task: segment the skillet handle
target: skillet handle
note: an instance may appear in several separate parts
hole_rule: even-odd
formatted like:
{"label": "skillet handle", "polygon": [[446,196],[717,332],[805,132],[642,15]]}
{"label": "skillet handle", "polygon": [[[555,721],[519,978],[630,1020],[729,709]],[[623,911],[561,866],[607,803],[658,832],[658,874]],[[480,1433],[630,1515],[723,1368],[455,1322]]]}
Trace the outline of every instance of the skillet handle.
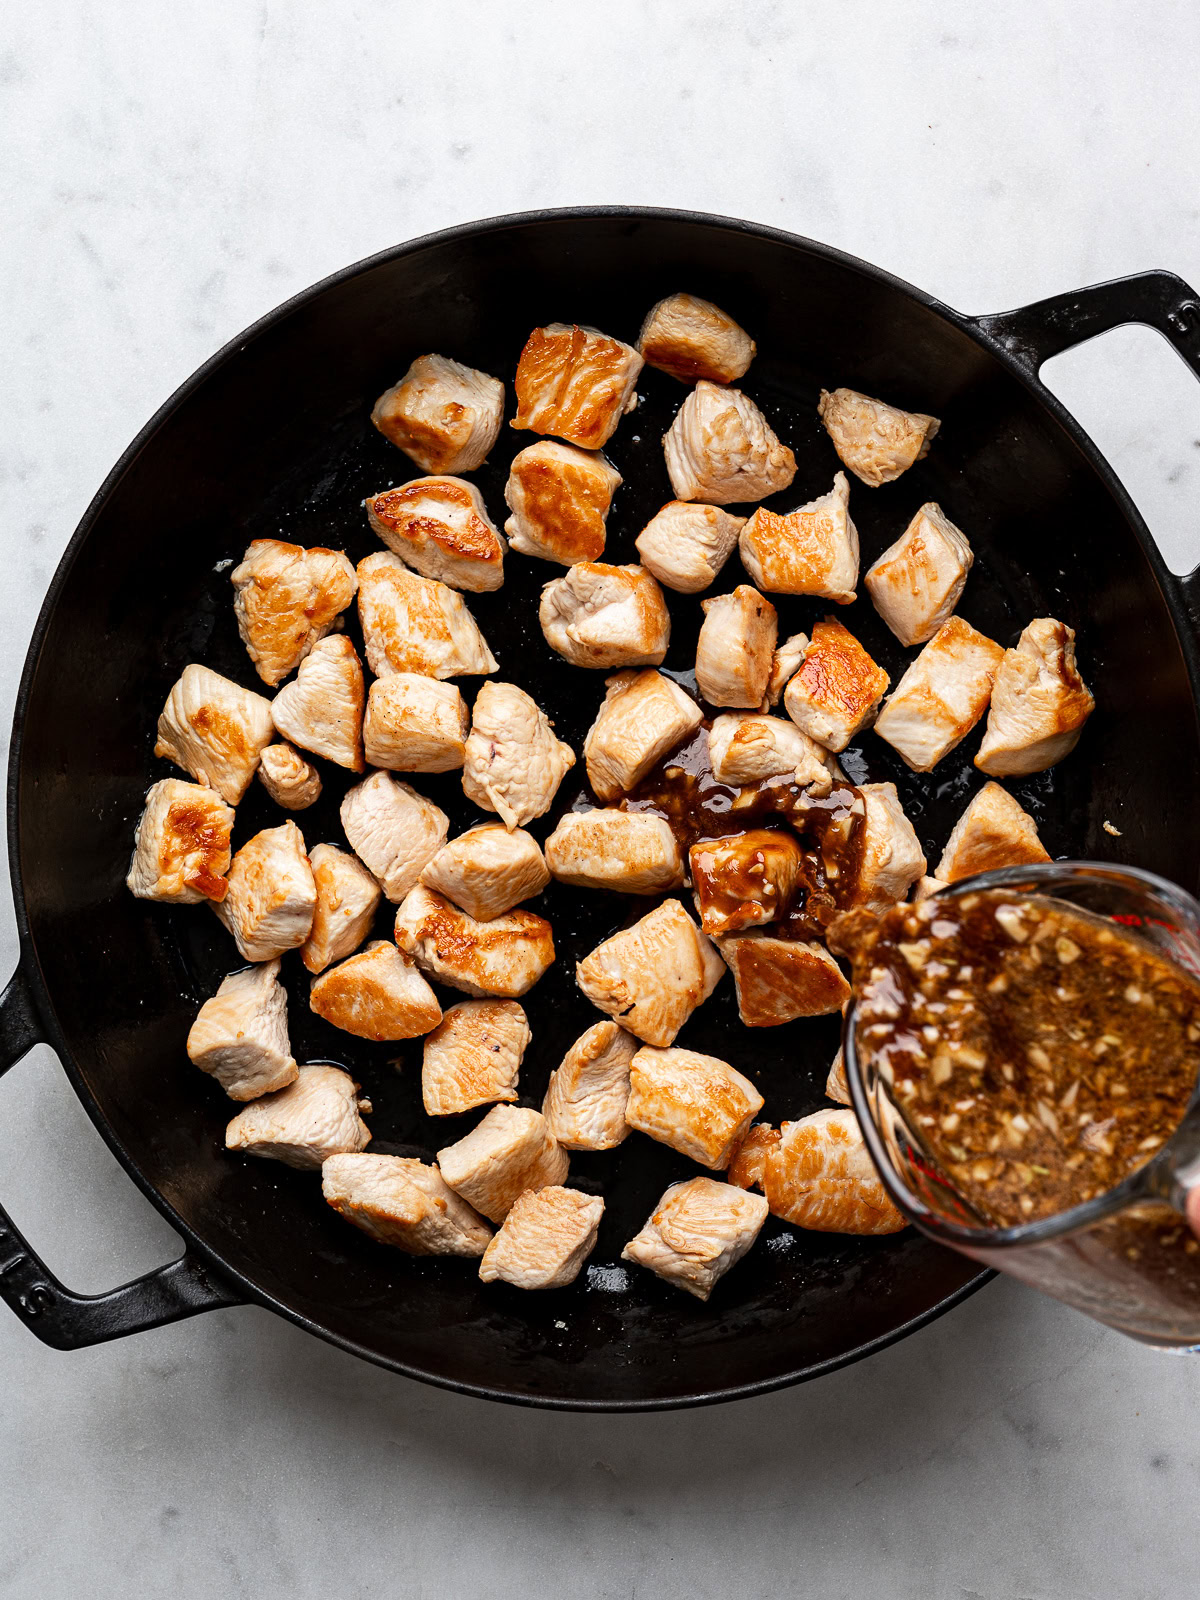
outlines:
{"label": "skillet handle", "polygon": [[[210,1309],[243,1303],[243,1296],[187,1251],[180,1258],[138,1279],[103,1294],[85,1296],[72,1293],[48,1269],[0,1207],[0,1296],[40,1340],[58,1350],[79,1349],[156,1327]],[[44,1030],[23,967],[19,967],[0,998],[0,1076],[44,1039]]]}

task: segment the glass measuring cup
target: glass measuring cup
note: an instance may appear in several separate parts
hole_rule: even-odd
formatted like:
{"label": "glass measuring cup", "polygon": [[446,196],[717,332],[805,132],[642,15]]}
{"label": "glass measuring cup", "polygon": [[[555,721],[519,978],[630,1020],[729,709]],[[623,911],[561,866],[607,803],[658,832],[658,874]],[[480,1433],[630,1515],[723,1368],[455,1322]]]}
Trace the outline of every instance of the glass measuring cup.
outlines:
{"label": "glass measuring cup", "polygon": [[[951,1178],[915,1136],[869,1051],[857,1049],[856,1006],[852,1001],[843,1024],[844,1060],[852,1101],[869,1150],[891,1199],[926,1235],[986,1265],[1008,1273],[1136,1339],[1167,1349],[1200,1348],[1200,1245],[1185,1221],[1187,1195],[1200,1184],[1200,1085],[1175,1133],[1153,1158],[1111,1190],[1069,1210],[1026,1224],[1000,1228],[986,1223],[957,1191]],[[952,885],[939,898],[996,888],[1056,899],[1117,922],[1200,982],[1200,903],[1162,878],[1134,869],[1083,862],[1063,862],[996,870]]]}

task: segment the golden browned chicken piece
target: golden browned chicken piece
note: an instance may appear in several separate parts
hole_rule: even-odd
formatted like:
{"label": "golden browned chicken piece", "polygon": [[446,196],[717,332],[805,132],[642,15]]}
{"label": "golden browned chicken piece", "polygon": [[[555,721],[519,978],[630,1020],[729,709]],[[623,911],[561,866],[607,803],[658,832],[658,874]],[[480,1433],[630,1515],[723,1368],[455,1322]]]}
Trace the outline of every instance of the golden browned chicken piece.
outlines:
{"label": "golden browned chicken piece", "polygon": [[510,830],[546,813],[563,778],[576,761],[571,747],[555,736],[552,724],[528,694],[514,684],[497,682],[483,684],[473,706],[471,732],[466,742],[462,784],[466,797],[485,810],[495,812]]}
{"label": "golden browned chicken piece", "polygon": [[381,897],[380,885],[356,857],[330,844],[322,843],[311,849],[310,858],[317,898],[309,936],[300,949],[301,960],[310,973],[317,974],[355,951],[369,932]]}
{"label": "golden browned chicken piece", "polygon": [[231,862],[230,840],[235,812],[211,787],[167,778],[151,785],[136,829],[133,855],[125,884],[136,897],[170,903],[191,904],[222,900],[227,892],[226,874]]}
{"label": "golden browned chicken piece", "polygon": [[749,585],[740,585],[731,592],[701,602],[705,617],[698,637],[695,669],[697,686],[702,697],[711,705],[758,709],[763,703],[777,640],[777,612],[771,602]]}
{"label": "golden browned chicken piece", "polygon": [[616,809],[598,809],[565,814],[545,843],[546,864],[555,879],[581,887],[603,889],[629,894],[653,894],[682,885],[684,879],[683,862],[675,836],[664,818],[648,813],[629,812]]}
{"label": "golden browned chicken piece", "polygon": [[477,826],[445,844],[421,872],[420,883],[448,898],[470,917],[480,921],[489,921],[540,893],[550,881],[550,873],[536,840],[528,832],[493,823]]}
{"label": "golden browned chicken piece", "polygon": [[841,388],[832,392],[821,391],[818,412],[842,461],[866,485],[876,487],[894,480],[926,454],[941,425],[937,418],[923,414],[906,412],[853,390]]}
{"label": "golden browned chicken piece", "polygon": [[754,1085],[727,1063],[715,1057],[679,1048],[662,1049],[644,1046],[634,1056],[630,1067],[631,1089],[626,1111],[628,1125],[713,1170],[726,1168],[734,1150],[764,1102]]}
{"label": "golden browned chicken piece", "polygon": [[953,828],[936,869],[936,878],[947,885],[976,874],[1004,867],[1042,863],[1051,859],[1041,842],[1035,821],[999,783],[989,781],[972,799]]}
{"label": "golden browned chicken piece", "polygon": [[494,377],[445,357],[433,354],[417,357],[399,382],[378,398],[370,418],[378,430],[413,459],[426,473],[464,473],[481,467],[497,438],[503,419],[504,385]]}
{"label": "golden browned chicken piece", "polygon": [[320,797],[322,786],[318,770],[286,742],[277,742],[266,747],[261,753],[258,777],[270,798],[285,810],[303,810],[312,806]]}
{"label": "golden browned chicken piece", "polygon": [[476,1210],[495,1223],[501,1223],[522,1193],[564,1183],[569,1169],[569,1157],[550,1135],[543,1117],[534,1110],[497,1104],[466,1137],[437,1152],[438,1165],[445,1181]]}
{"label": "golden browned chicken piece", "polygon": [[646,363],[688,384],[704,379],[719,384],[730,384],[745,375],[756,353],[755,341],[730,317],[710,301],[683,292],[658,300],[644,319],[637,346]]}
{"label": "golden browned chicken piece", "polygon": [[471,716],[457,685],[419,674],[395,673],[373,681],[368,692],[363,734],[367,763],[374,767],[397,771],[437,773],[462,768]]}
{"label": "golden browned chicken piece", "polygon": [[302,834],[294,822],[288,821],[277,827],[260,831],[235,853],[227,875],[228,891],[222,902],[212,904],[217,916],[232,934],[245,961],[269,961],[303,944],[310,933],[316,902],[316,890]]}
{"label": "golden browned chicken piece", "polygon": [[782,515],[760,505],[741,532],[738,543],[744,566],[759,589],[775,593],[813,595],[844,605],[855,601],[859,566],[859,538],[848,510],[849,488],[845,474],[839,472],[829,493]]}
{"label": "golden browned chicken piece", "polygon": [[726,1172],[728,1182],[743,1189],[761,1188],[765,1177],[766,1160],[770,1151],[778,1145],[781,1136],[779,1130],[767,1124],[757,1123],[752,1125],[737,1146]]}
{"label": "golden browned chicken piece", "polygon": [[279,1161],[300,1170],[318,1170],[331,1155],[361,1151],[370,1140],[370,1132],[360,1117],[358,1089],[350,1075],[334,1065],[316,1064],[300,1066],[296,1079],[286,1087],[252,1102],[228,1123],[225,1148]]}
{"label": "golden browned chicken piece", "polygon": [[703,1177],[670,1186],[641,1230],[626,1246],[621,1255],[705,1302],[720,1278],[744,1256],[755,1241],[769,1213],[765,1199],[734,1185]]}
{"label": "golden browned chicken piece", "polygon": [[483,593],[502,586],[505,542],[488,514],[478,488],[459,477],[422,477],[367,498],[365,504],[370,525],[392,552],[420,574],[460,590]]}
{"label": "golden browned chicken piece", "polygon": [[688,395],[663,440],[667,468],[676,499],[720,505],[758,501],[789,486],[797,472],[794,455],[777,437],[758,406],[741,391],[701,380]]}
{"label": "golden browned chicken piece", "polygon": [[709,733],[709,756],[713,775],[718,783],[736,787],[755,784],[767,779],[787,774],[799,785],[809,787],[816,796],[827,794],[832,786],[832,774],[827,764],[828,753],[789,721],[760,712],[738,711],[725,713],[715,718]]}
{"label": "golden browned chicken piece", "polygon": [[844,1106],[851,1106],[851,1099],[846,1074],[842,1047],[839,1046],[832,1063],[825,1083],[825,1093],[828,1098]]}
{"label": "golden browned chicken piece", "polygon": [[856,735],[873,724],[891,679],[843,625],[830,617],[814,625],[811,641],[807,643],[799,669],[788,682],[784,695],[784,707],[794,723],[815,742],[832,752],[842,752]]}
{"label": "golden browned chicken piece", "polygon": [[824,1109],[782,1126],[780,1140],[766,1155],[762,1184],[770,1211],[788,1222],[812,1231],[868,1235],[890,1234],[908,1225],[887,1194],[867,1151],[853,1109]]}
{"label": "golden browned chicken piece", "polygon": [[660,1047],[669,1046],[692,1012],[709,997],[724,973],[724,965],[710,941],[701,933],[678,900],[668,899],[637,922],[605,940],[577,965],[577,983],[590,1002],[646,1043]]}
{"label": "golden browned chicken piece", "polygon": [[875,732],[896,749],[906,763],[916,771],[928,772],[970,732],[988,707],[994,678],[1004,655],[1003,648],[956,616],[943,625],[908,668],[876,719]]}
{"label": "golden browned chicken piece", "polygon": [[630,1092],[630,1065],[640,1042],[609,1020],[592,1025],[575,1043],[552,1074],[541,1109],[551,1135],[567,1150],[607,1150],[622,1144],[630,1130],[624,1116]]}
{"label": "golden browned chicken piece", "polygon": [[450,821],[442,810],[405,783],[383,772],[376,772],[346,793],[339,810],[342,826],[355,853],[383,887],[384,894],[394,903],[399,903],[415,885],[423,869],[445,842]]}
{"label": "golden browned chicken piece", "polygon": [[543,587],[538,617],[548,645],[573,665],[587,668],[610,668],[661,663],[666,653],[670,635],[670,618],[660,586],[641,566],[617,566],[582,561],[570,567],[565,575]]}
{"label": "golden browned chicken piece", "polygon": [[377,1241],[415,1255],[482,1256],[492,1235],[490,1227],[446,1184],[437,1168],[411,1158],[362,1153],[330,1156],[321,1168],[323,1198],[343,1217]]}
{"label": "golden browned chicken piece", "polygon": [[652,669],[617,673],[606,680],[606,696],[583,745],[589,783],[599,799],[607,801],[618,800],[634,788],[650,771],[657,761],[698,727],[703,719],[700,708],[675,681]]}
{"label": "golden browned chicken piece", "polygon": [[518,405],[512,428],[555,435],[589,451],[599,449],[613,434],[623,414],[636,406],[635,386],[644,358],[633,348],[592,328],[555,323],[533,330],[521,354],[514,381]]}
{"label": "golden browned chicken piece", "polygon": [[330,1024],[354,1036],[378,1042],[411,1039],[428,1033],[441,1022],[442,1010],[430,986],[412,962],[390,942],[379,939],[314,979],[310,993],[310,1009]]}
{"label": "golden browned chicken piece", "polygon": [[343,552],[322,548],[307,548],[271,538],[251,542],[242,560],[230,573],[235,592],[235,612],[241,637],[260,677],[272,687],[281,682],[331,629],[356,594],[357,580],[353,566]]}
{"label": "golden browned chicken piece", "polygon": [[457,1114],[491,1102],[513,1102],[518,1098],[517,1087],[520,1064],[532,1034],[523,1008],[514,1000],[472,999],[448,1008],[440,1023],[424,1042],[422,1067],[422,1094],[425,1113],[432,1116]]}
{"label": "golden browned chicken piece", "polygon": [[548,1186],[519,1196],[491,1241],[480,1264],[479,1275],[483,1282],[502,1280],[525,1290],[561,1289],[573,1282],[594,1248],[605,1201],[561,1186]]}
{"label": "golden browned chicken piece", "polygon": [[301,663],[296,678],[279,691],[271,707],[275,727],[282,736],[298,746],[355,772],[363,771],[362,734],[365,687],[361,663],[352,641],[342,633],[319,641]]}
{"label": "golden browned chicken piece", "polygon": [[790,831],[758,829],[692,844],[689,855],[690,872],[703,931],[712,938],[778,919],[788,907],[801,874],[803,854],[799,840]]}
{"label": "golden browned chicken piece", "polygon": [[718,946],[735,979],[741,1021],[748,1027],[772,1027],[801,1018],[827,1014],[840,1010],[850,995],[850,988],[836,963],[820,945],[802,940],[777,938],[768,927],[739,933],[723,938]]}
{"label": "golden browned chicken piece", "polygon": [[504,526],[513,551],[569,566],[582,560],[597,561],[605,549],[607,517],[621,476],[603,454],[553,440],[542,440],[514,456],[504,493],[511,514]]}
{"label": "golden browned chicken piece", "polygon": [[906,897],[912,885],[925,874],[927,862],[916,833],[904,811],[894,784],[889,782],[860,785],[864,814],[858,846],[858,868],[852,891],[846,902],[849,906],[864,906],[871,911],[880,912]]}
{"label": "golden browned chicken piece", "polygon": [[808,636],[798,632],[777,646],[774,654],[770,676],[768,682],[766,698],[770,706],[776,706],[782,697],[787,684],[800,668],[809,644]]}
{"label": "golden browned chicken piece", "polygon": [[236,1101],[248,1101],[282,1088],[296,1079],[298,1069],[290,1049],[286,994],[278,980],[280,963],[276,960],[228,974],[215,994],[201,1008],[187,1038],[186,1049],[192,1063],[215,1078],[228,1095]]}
{"label": "golden browned chicken piece", "polygon": [[359,586],[358,607],[369,669],[379,678],[395,672],[416,673],[439,679],[465,675],[487,675],[497,670],[497,663],[461,595],[444,584],[418,576],[390,552],[377,552],[358,563]]}
{"label": "golden browned chicken piece", "polygon": [[926,643],[952,615],[964,588],[974,557],[966,536],[947,518],[936,503],[929,502],[920,508],[899,540],[882,553],[865,575],[864,582],[876,610],[904,646]]}
{"label": "golden browned chicken piece", "polygon": [[1024,629],[1015,648],[1006,651],[994,679],[985,734],[974,765],[993,777],[1023,775],[1042,771],[1063,759],[1075,746],[1096,702],[1078,672],[1075,660],[1074,630],[1053,618],[1037,618]]}
{"label": "golden browned chicken piece", "polygon": [[635,542],[642,565],[661,583],[678,592],[700,593],[714,582],[737,543],[738,536],[747,519],[729,513],[715,506],[674,499],[664,505],[640,533]]}
{"label": "golden browned chicken piece", "polygon": [[536,914],[518,909],[482,922],[467,915],[438,893],[419,885],[405,898],[396,915],[396,939],[399,946],[414,958],[419,966],[437,980],[477,998],[491,995],[516,999],[531,989],[555,959],[551,925]]}
{"label": "golden browned chicken piece", "polygon": [[171,690],[158,721],[154,756],[168,759],[217,792],[233,806],[239,804],[258,767],[262,750],[275,739],[275,731],[271,716],[271,702],[202,665],[194,663],[187,666]]}

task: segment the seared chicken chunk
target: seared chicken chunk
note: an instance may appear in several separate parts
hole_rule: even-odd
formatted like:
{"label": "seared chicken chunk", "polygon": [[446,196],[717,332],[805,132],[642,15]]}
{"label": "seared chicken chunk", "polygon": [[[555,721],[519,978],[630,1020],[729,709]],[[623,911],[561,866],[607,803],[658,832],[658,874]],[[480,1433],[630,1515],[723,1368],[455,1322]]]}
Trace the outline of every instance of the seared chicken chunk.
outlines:
{"label": "seared chicken chunk", "polygon": [[996,672],[1004,656],[1004,649],[956,616],[943,625],[908,668],[876,719],[875,732],[897,750],[906,763],[916,771],[928,772],[968,734],[987,708]]}
{"label": "seared chicken chunk", "polygon": [[644,358],[633,348],[592,328],[557,323],[533,330],[521,354],[514,381],[518,405],[512,428],[555,435],[589,451],[601,448],[615,430],[622,415],[636,405],[635,387]]}
{"label": "seared chicken chunk", "polygon": [[718,507],[674,499],[662,507],[634,541],[642,564],[661,583],[678,592],[698,594],[714,582],[737,543],[738,536],[747,519],[726,512]]}
{"label": "seared chicken chunk", "polygon": [[701,841],[691,846],[689,857],[690,871],[703,931],[713,938],[779,918],[790,905],[803,866],[803,853],[798,839],[790,831],[757,829],[745,833]]}
{"label": "seared chicken chunk", "polygon": [[628,1125],[713,1170],[725,1168],[755,1114],[763,1107],[763,1099],[751,1082],[727,1063],[713,1056],[676,1048],[661,1049],[643,1046],[634,1056],[630,1067],[631,1087],[625,1115]]}
{"label": "seared chicken chunk", "polygon": [[553,440],[543,440],[522,450],[513,459],[504,493],[511,514],[504,527],[513,550],[567,566],[582,560],[595,561],[603,554],[606,538],[606,520],[621,476],[601,452],[585,450]]}
{"label": "seared chicken chunk", "polygon": [[283,680],[332,628],[357,592],[355,569],[343,552],[322,548],[307,548],[275,539],[261,539],[250,543],[241,562],[230,574],[235,591],[235,612],[241,637],[261,679],[273,687]]}
{"label": "seared chicken chunk", "polygon": [[842,624],[829,617],[815,625],[799,669],[786,685],[784,706],[791,720],[816,743],[833,752],[843,751],[857,733],[872,725],[879,713],[879,707],[891,679]]}
{"label": "seared chicken chunk", "polygon": [[399,383],[384,392],[377,401],[370,417],[377,429],[428,473],[464,473],[481,467],[497,438],[503,419],[504,387],[499,379],[438,354],[416,357]]}
{"label": "seared chicken chunk", "polygon": [[684,881],[683,862],[676,839],[666,819],[647,812],[629,812],[616,809],[599,809],[565,814],[545,843],[546,866],[556,879],[579,887],[605,889],[627,894],[652,894],[680,886]]}
{"label": "seared chicken chunk", "polygon": [[767,1153],[762,1183],[770,1212],[807,1230],[865,1235],[889,1234],[903,1229],[908,1223],[888,1197],[867,1150],[853,1109],[823,1109],[793,1122],[783,1122],[779,1142]]}
{"label": "seared chicken chunk", "polygon": [[544,586],[538,616],[548,645],[573,665],[588,668],[609,668],[660,663],[665,656],[670,636],[670,619],[660,586],[641,566],[618,566],[582,561],[570,567],[565,575]]}
{"label": "seared chicken chunk", "polygon": [[485,1252],[478,1273],[483,1282],[505,1281],[522,1290],[561,1289],[573,1282],[594,1248],[604,1208],[603,1199],[555,1185],[523,1193],[515,1202]]}
{"label": "seared chicken chunk", "polygon": [[882,553],[865,575],[864,582],[876,610],[904,646],[926,643],[954,613],[975,556],[965,535],[948,519],[937,504],[930,501],[920,508],[899,540]]}
{"label": "seared chicken chunk", "polygon": [[376,1240],[416,1255],[482,1256],[492,1235],[489,1226],[446,1184],[437,1168],[415,1159],[364,1153],[331,1156],[323,1163],[321,1175],[323,1197],[339,1214]]}
{"label": "seared chicken chunk", "polygon": [[438,773],[462,768],[470,722],[468,709],[458,686],[416,673],[394,673],[372,682],[367,698],[363,735],[367,763],[374,767],[398,771]]}
{"label": "seared chicken chunk", "polygon": [[483,922],[466,915],[441,895],[422,886],[413,889],[398,909],[395,932],[398,945],[415,959],[419,967],[441,982],[478,998],[491,995],[517,999],[531,989],[555,959],[551,924],[531,912],[516,910]]}
{"label": "seared chicken chunk", "polygon": [[739,547],[743,563],[758,588],[774,593],[812,595],[846,605],[855,600],[859,566],[859,537],[848,510],[849,486],[844,473],[835,474],[833,488],[825,495],[782,515],[760,505],[739,534]]}
{"label": "seared chicken chunk", "polygon": [[731,592],[701,602],[705,617],[698,636],[695,672],[699,692],[710,705],[755,708],[763,704],[777,640],[777,612],[771,602],[749,585],[740,585]]}
{"label": "seared chicken chunk", "polygon": [[778,1144],[780,1137],[779,1129],[760,1123],[752,1125],[737,1146],[726,1172],[727,1181],[743,1189],[761,1188],[764,1180],[767,1154]]}
{"label": "seared chicken chunk", "polygon": [[379,1042],[409,1039],[429,1033],[442,1019],[441,1007],[428,983],[410,960],[390,942],[379,939],[314,979],[310,993],[310,1009],[330,1024],[354,1036]]}
{"label": "seared chicken chunk", "polygon": [[399,903],[415,885],[423,869],[445,842],[450,821],[442,810],[405,783],[384,772],[376,772],[347,792],[339,808],[343,829],[353,850],[382,886],[384,894],[394,903]]}
{"label": "seared chicken chunk", "polygon": [[1063,759],[1074,747],[1095,704],[1075,665],[1074,630],[1053,618],[1037,618],[1024,629],[1015,648],[1006,651],[994,679],[986,730],[974,765],[993,777],[1039,773]]}
{"label": "seared chicken chunk", "polygon": [[271,707],[276,730],[292,743],[353,771],[363,771],[362,730],[365,690],[362,666],[352,641],[344,635],[335,635],[319,641],[301,663],[296,678],[279,691]]}
{"label": "seared chicken chunk", "polygon": [[585,740],[584,751],[589,783],[600,800],[617,800],[634,788],[663,756],[700,725],[703,716],[698,705],[674,681],[653,670],[619,672],[606,680],[606,697]]}
{"label": "seared chicken chunk", "polygon": [[223,899],[227,892],[226,876],[231,860],[230,840],[235,812],[212,788],[175,779],[164,779],[150,787],[135,833],[134,849],[126,884],[136,897],[170,903],[195,904]]}
{"label": "seared chicken chunk", "polygon": [[851,991],[837,964],[820,945],[801,940],[777,938],[769,927],[734,934],[719,941],[721,954],[734,976],[741,1021],[748,1027],[772,1027],[800,1018],[828,1014],[842,1009]]}
{"label": "seared chicken chunk", "polygon": [[189,664],[171,690],[158,722],[154,756],[167,758],[191,774],[198,782],[216,790],[231,806],[239,804],[258,767],[262,750],[275,739],[275,731],[271,716],[271,702],[200,664]]}
{"label": "seared chicken chunk", "polygon": [[461,590],[480,592],[498,589],[503,583],[504,540],[490,518],[478,488],[459,477],[422,477],[368,498],[365,503],[370,525],[390,550],[420,574]]}
{"label": "seared chicken chunk", "polygon": [[441,680],[463,675],[487,675],[497,670],[497,663],[460,594],[444,584],[418,576],[390,552],[377,552],[358,563],[358,606],[368,664],[374,675],[382,677],[392,673],[417,673]]}
{"label": "seared chicken chunk", "polygon": [[519,1066],[532,1034],[523,1008],[513,1000],[476,999],[459,1003],[446,1011],[441,1022],[424,1042],[422,1069],[422,1093],[425,1112],[434,1116],[460,1113],[491,1102],[516,1100]]}
{"label": "seared chicken chunk", "polygon": [[936,877],[944,884],[952,884],[966,877],[1004,867],[1042,863],[1051,859],[1040,840],[1035,821],[1002,786],[989,781],[972,799],[953,828],[936,870]]}
{"label": "seared chicken chunk", "polygon": [[844,1106],[851,1106],[851,1099],[846,1074],[842,1047],[839,1046],[832,1063],[825,1083],[825,1093],[827,1097]]}
{"label": "seared chicken chunk", "polygon": [[809,644],[808,636],[802,633],[791,636],[776,648],[767,687],[766,700],[771,707],[776,706],[782,697],[787,684],[800,668]]}
{"label": "seared chicken chunk", "polygon": [[756,353],[755,342],[735,321],[710,301],[683,292],[659,300],[645,317],[637,345],[646,363],[688,384],[704,379],[719,384],[730,384],[745,375]]}
{"label": "seared chicken chunk", "polygon": [[817,796],[830,792],[832,775],[826,763],[828,753],[789,721],[759,712],[726,712],[715,719],[709,732],[709,754],[713,775],[717,782],[734,787],[756,784],[766,779],[789,774],[798,785],[811,787]]}
{"label": "seared chicken chunk", "polygon": [[567,1150],[608,1150],[621,1144],[630,1132],[625,1115],[630,1089],[630,1065],[640,1042],[609,1020],[592,1025],[574,1044],[551,1076],[541,1109],[551,1135]]}
{"label": "seared chicken chunk", "polygon": [[926,414],[906,412],[853,390],[840,388],[832,392],[821,391],[818,412],[842,461],[866,485],[876,487],[893,480],[926,455],[940,425],[939,420]]}
{"label": "seared chicken chunk", "polygon": [[328,1064],[301,1065],[295,1080],[286,1087],[254,1101],[231,1120],[226,1131],[226,1148],[280,1161],[299,1170],[318,1170],[331,1155],[361,1151],[370,1140],[370,1133],[359,1114],[358,1088],[347,1072]]}
{"label": "seared chicken chunk", "polygon": [[286,810],[303,810],[313,805],[320,796],[322,787],[320,776],[316,768],[306,760],[287,742],[277,742],[266,747],[261,754],[258,776],[264,788],[272,800]]}
{"label": "seared chicken chunk", "polygon": [[894,784],[889,782],[859,785],[865,809],[859,842],[858,872],[849,904],[880,912],[906,897],[911,887],[926,871],[927,863],[916,834],[903,809]]}
{"label": "seared chicken chunk", "polygon": [[695,1008],[709,997],[725,970],[711,942],[700,932],[678,900],[669,899],[635,923],[605,940],[577,965],[577,983],[590,1002],[646,1043],[661,1047],[669,1046]]}
{"label": "seared chicken chunk", "polygon": [[310,973],[316,974],[355,951],[369,932],[381,897],[381,890],[375,878],[355,857],[330,844],[322,843],[311,849],[310,858],[317,898],[309,936],[300,949],[301,960]]}
{"label": "seared chicken chunk", "polygon": [[715,1179],[700,1177],[668,1187],[648,1221],[622,1252],[622,1258],[643,1266],[701,1300],[706,1302],[719,1279],[749,1251],[769,1214],[764,1198]]}
{"label": "seared chicken chunk", "polygon": [[489,921],[540,893],[550,881],[550,873],[536,840],[523,829],[510,831],[500,824],[482,824],[464,833],[443,846],[423,870],[419,882],[443,895],[471,917],[480,921]]}
{"label": "seared chicken chunk", "polygon": [[509,683],[486,683],[481,687],[473,708],[471,731],[466,743],[462,785],[465,795],[484,810],[495,812],[510,830],[546,813],[562,780],[576,759],[571,747],[556,737],[551,723],[525,690]]}
{"label": "seared chicken chunk", "polygon": [[701,380],[688,395],[663,440],[667,468],[676,499],[720,505],[758,501],[791,485],[797,466],[792,451],[781,443],[757,405],[743,392]]}
{"label": "seared chicken chunk", "polygon": [[213,909],[234,938],[243,957],[250,962],[269,961],[303,944],[309,935],[316,904],[316,889],[302,834],[294,822],[288,821],[277,827],[260,831],[235,853],[228,872],[228,893]]}
{"label": "seared chicken chunk", "polygon": [[213,997],[205,1002],[190,1030],[186,1045],[188,1056],[197,1067],[214,1077],[233,1100],[248,1101],[286,1086],[297,1078],[297,1065],[290,1051],[286,993],[278,982],[280,963],[275,960],[228,974]]}
{"label": "seared chicken chunk", "polygon": [[564,1183],[568,1173],[569,1157],[550,1135],[542,1114],[529,1109],[497,1104],[465,1138],[438,1152],[438,1164],[444,1180],[465,1200],[490,1221],[501,1223],[524,1192]]}

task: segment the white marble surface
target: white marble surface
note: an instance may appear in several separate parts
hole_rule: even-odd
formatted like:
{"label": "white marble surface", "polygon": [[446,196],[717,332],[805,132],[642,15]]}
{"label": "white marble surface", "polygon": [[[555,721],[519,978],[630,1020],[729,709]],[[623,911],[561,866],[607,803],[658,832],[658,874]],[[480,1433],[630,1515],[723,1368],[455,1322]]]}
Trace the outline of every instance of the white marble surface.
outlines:
{"label": "white marble surface", "polygon": [[[8,12],[0,44],[3,372],[0,388],[0,698],[5,726],[28,634],[62,546],[108,467],[151,410],[209,353],[274,303],[342,264],[424,230],[507,209],[584,202],[660,203],[746,216],[809,234],[868,257],[969,311],[997,310],[1107,276],[1165,265],[1200,284],[1196,74],[1200,13],[1191,0],[1014,0],[1007,7],[911,0],[838,6],[734,0],[612,0],[602,9],[545,0],[332,0],[163,6],[155,0],[43,0]],[[747,1404],[662,1417],[583,1418],[490,1407],[385,1376],[253,1309],[220,1313],[84,1354],[54,1355],[0,1312],[0,1594],[9,1597],[168,1595],[501,1597],[556,1594],[655,1600],[740,1593],[937,1600],[1174,1600],[1197,1593],[1200,1365],[1149,1353],[1011,1285],[997,1285],[905,1345],[817,1384]],[[168,1258],[174,1240],[102,1147],[49,1055],[40,1050],[0,1083],[0,1197],[71,1285],[96,1291]],[[1132,329],[1058,361],[1051,380],[1117,463],[1178,571],[1199,558],[1200,392],[1160,340]],[[7,906],[0,918],[0,958],[11,964],[14,942]]]}

